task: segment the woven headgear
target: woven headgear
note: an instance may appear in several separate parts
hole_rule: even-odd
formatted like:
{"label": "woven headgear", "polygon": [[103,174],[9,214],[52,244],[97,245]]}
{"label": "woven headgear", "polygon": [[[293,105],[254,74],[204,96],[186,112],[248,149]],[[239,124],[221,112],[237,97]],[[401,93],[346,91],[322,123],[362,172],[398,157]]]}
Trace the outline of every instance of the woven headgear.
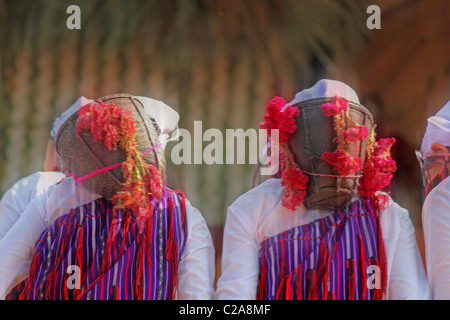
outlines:
{"label": "woven headgear", "polygon": [[[151,118],[156,124],[159,129],[159,139],[161,144],[161,148],[164,150],[167,143],[175,138],[168,137],[170,133],[177,128],[180,117],[178,113],[168,105],[161,101],[147,97],[141,96],[133,96],[135,100],[139,101],[142,105],[147,116]],[[92,100],[81,96],[66,110],[62,113],[60,117],[57,117],[54,122],[50,134],[54,141],[55,140],[58,132],[62,125],[69,117],[78,112],[81,107],[95,100]]]}
{"label": "woven headgear", "polygon": [[283,98],[275,97],[266,106],[267,112],[260,127],[266,129],[273,145],[277,144],[271,135],[273,129],[279,130],[278,141],[280,153],[281,183],[285,188],[282,205],[293,210],[302,203],[309,209],[322,209],[333,210],[342,208],[350,202],[352,197],[358,193],[365,197],[373,197],[377,191],[387,186],[392,178],[392,174],[396,169],[395,162],[391,159],[390,150],[395,139],[391,138],[375,141],[374,121],[370,112],[361,104],[354,90],[342,82],[324,79],[319,81],[312,87],[299,92],[290,103],[285,103]]}
{"label": "woven headgear", "polygon": [[[158,137],[158,128],[147,114],[143,104],[140,100],[129,94],[117,94],[103,97],[93,101],[80,98],[74,106],[69,109],[71,113],[59,128],[56,138],[56,150],[61,157],[65,168],[77,179],[85,185],[89,189],[109,199],[121,190],[125,179],[122,165],[127,159],[127,154],[123,146],[114,148],[108,148],[107,141],[100,141],[94,138],[93,133],[88,130],[77,130],[77,123],[82,107],[88,106],[92,103],[116,106],[119,111],[124,111],[132,117],[136,127],[136,149],[142,156],[144,162],[157,168],[163,176],[165,169],[165,158]],[[104,128],[105,132],[115,133],[116,128]],[[107,168],[104,172],[90,176],[92,173]],[[105,118],[101,126],[107,126],[108,117]]]}
{"label": "woven headgear", "polygon": [[345,99],[348,104],[347,117],[342,119],[343,126],[342,130],[347,130],[352,120],[351,126],[366,126],[369,133],[373,128],[374,123],[371,113],[359,103],[358,97],[352,88],[341,82],[333,80],[321,80],[312,87],[299,92],[289,104],[300,109],[300,115],[296,118],[297,128],[290,141],[290,147],[299,166],[309,177],[309,181],[305,206],[310,209],[338,209],[346,205],[357,192],[357,181],[361,173],[368,143],[368,135],[362,140],[352,143],[348,143],[340,149],[353,157],[358,156],[362,163],[357,170],[345,176],[323,158],[324,152],[332,153],[336,151],[338,135],[336,131],[336,117],[324,115],[323,104],[333,103],[334,98]]}

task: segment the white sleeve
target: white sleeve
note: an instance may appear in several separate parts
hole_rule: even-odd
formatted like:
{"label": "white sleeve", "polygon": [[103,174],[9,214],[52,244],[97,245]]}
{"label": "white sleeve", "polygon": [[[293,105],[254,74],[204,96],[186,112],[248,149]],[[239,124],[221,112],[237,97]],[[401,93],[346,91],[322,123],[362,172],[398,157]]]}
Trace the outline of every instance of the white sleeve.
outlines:
{"label": "white sleeve", "polygon": [[415,300],[419,300],[430,299],[430,292],[421,256],[417,246],[414,227],[407,211],[395,203],[382,213],[382,219],[388,217],[389,215],[396,216],[396,219],[389,219],[391,224],[396,224],[395,231],[395,236],[396,240],[391,242],[385,240],[387,255],[391,257],[391,265],[388,264],[389,273],[388,298],[391,300],[404,300],[408,299]]}
{"label": "white sleeve", "polygon": [[23,268],[24,264],[29,263],[34,251],[35,245],[41,234],[46,227],[45,218],[31,202],[17,221],[3,238],[0,242],[0,299],[4,299],[11,288],[16,277],[20,277],[20,273],[30,268]]}
{"label": "white sleeve", "polygon": [[243,212],[230,205],[227,214],[227,218],[224,230],[222,260],[222,266],[221,264],[222,273],[218,281],[216,293],[216,299],[227,300],[232,300],[236,299],[245,300],[252,300],[256,299],[257,288],[259,273],[259,247],[255,235],[255,223],[247,213],[252,211]]}
{"label": "white sleeve", "polygon": [[427,197],[424,203],[423,210],[423,223],[427,271],[429,283],[433,300],[450,300],[450,203],[449,192],[439,184]]}
{"label": "white sleeve", "polygon": [[0,241],[0,299],[4,299],[9,290],[20,281],[27,277],[35,247],[36,242],[39,238],[44,230],[49,226],[59,217],[67,213],[71,209],[100,197],[100,196],[79,185],[71,179],[66,179],[61,184],[50,186],[47,191],[35,197],[30,202],[25,208],[16,222],[10,228],[5,235]]}
{"label": "white sleeve", "polygon": [[18,219],[30,201],[36,197],[47,191],[48,188],[61,180],[64,176],[64,174],[59,172],[37,172],[23,178],[14,184],[4,195],[0,202],[0,240],[4,237],[11,227]]}
{"label": "white sleeve", "polygon": [[186,201],[186,206],[187,238],[185,247],[178,266],[178,272],[177,299],[182,300],[209,300],[213,298],[214,291],[213,286],[215,271],[215,252],[210,233],[205,221],[199,210],[193,207]]}
{"label": "white sleeve", "polygon": [[14,223],[19,219],[22,212],[25,207],[29,201],[28,192],[19,187],[21,181],[19,181],[5,193],[3,197],[0,202],[0,240],[4,237]]}

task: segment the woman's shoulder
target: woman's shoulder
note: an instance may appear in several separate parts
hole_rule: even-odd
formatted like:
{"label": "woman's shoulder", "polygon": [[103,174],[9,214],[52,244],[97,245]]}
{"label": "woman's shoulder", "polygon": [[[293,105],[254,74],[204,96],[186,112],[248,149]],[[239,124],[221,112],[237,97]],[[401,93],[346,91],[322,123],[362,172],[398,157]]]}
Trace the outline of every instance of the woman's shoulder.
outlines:
{"label": "woman's shoulder", "polygon": [[280,179],[270,178],[254,187],[238,197],[230,206],[236,208],[236,207],[257,205],[259,206],[263,204],[267,205],[281,201],[283,187],[281,183]]}

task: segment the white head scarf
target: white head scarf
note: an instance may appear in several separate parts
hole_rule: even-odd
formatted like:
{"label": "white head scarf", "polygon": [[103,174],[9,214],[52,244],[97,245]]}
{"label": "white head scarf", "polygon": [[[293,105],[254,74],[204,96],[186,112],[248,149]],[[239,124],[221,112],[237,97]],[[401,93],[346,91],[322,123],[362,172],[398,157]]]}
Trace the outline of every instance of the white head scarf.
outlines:
{"label": "white head scarf", "polygon": [[[178,138],[178,124],[180,117],[178,113],[170,107],[163,102],[151,98],[139,96],[133,97],[138,100],[143,104],[145,111],[149,117],[153,118],[158,125],[161,131],[159,137],[160,142],[162,145],[163,150],[168,142],[177,138]],[[177,136],[175,137],[169,138],[169,134],[177,128]]]}
{"label": "white head scarf", "polygon": [[[161,130],[159,137],[161,144],[163,150],[168,142],[178,137],[169,138],[169,134],[174,130],[178,128],[179,114],[174,110],[163,102],[143,96],[135,96],[133,97],[141,102],[147,115],[155,120]],[[70,106],[64,113],[54,121],[51,131],[51,137],[55,140],[58,132],[64,122],[72,115],[77,112],[80,108],[89,103],[95,100],[88,99],[83,96],[76,100],[76,102]]]}
{"label": "white head scarf", "polygon": [[332,98],[336,96],[347,99],[349,101],[360,104],[359,99],[355,91],[351,87],[344,83],[336,80],[323,79],[320,80],[313,86],[311,88],[305,89],[297,93],[292,101],[287,104],[289,105],[293,105],[307,100],[321,98]]}
{"label": "white head scarf", "polygon": [[74,104],[73,104],[66,110],[62,113],[60,117],[56,118],[54,122],[50,133],[53,140],[55,140],[58,132],[61,127],[66,120],[72,115],[78,111],[81,107],[93,101],[82,96],[77,99]]}
{"label": "white head scarf", "polygon": [[450,146],[450,99],[439,112],[437,112],[435,116],[428,118],[428,122],[426,130],[424,136],[422,140],[421,151],[423,153],[427,153],[431,152],[431,145],[434,143],[440,143],[446,146]]}

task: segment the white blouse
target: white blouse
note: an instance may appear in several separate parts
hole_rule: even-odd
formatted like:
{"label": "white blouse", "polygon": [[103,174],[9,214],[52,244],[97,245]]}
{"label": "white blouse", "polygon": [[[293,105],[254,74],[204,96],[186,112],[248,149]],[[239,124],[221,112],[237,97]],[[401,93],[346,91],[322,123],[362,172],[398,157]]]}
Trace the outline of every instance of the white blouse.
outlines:
{"label": "white blouse", "polygon": [[424,202],[422,214],[425,248],[425,261],[428,275],[428,279],[432,297],[435,300],[450,300],[450,179],[448,176],[428,194]]}
{"label": "white blouse", "polygon": [[[306,210],[302,204],[294,213],[281,205],[284,190],[279,179],[269,179],[241,196],[229,207],[224,232],[224,239],[222,257],[222,273],[217,285],[216,299],[245,299],[250,300],[256,297],[259,273],[259,256],[260,243],[264,240],[296,226],[303,225],[332,214],[332,211],[316,210]],[[386,249],[388,269],[388,287],[385,299],[430,299],[430,293],[423,265],[415,237],[415,231],[407,211],[391,200],[389,206],[382,213],[381,218],[382,234]]]}
{"label": "white blouse", "polygon": [[0,241],[11,227],[20,217],[25,208],[31,200],[39,196],[48,190],[49,187],[62,180],[66,176],[60,172],[37,172],[21,179],[12,186],[3,196],[0,202]]}
{"label": "white blouse", "polygon": [[[16,285],[27,276],[36,242],[43,231],[53,223],[55,219],[67,213],[72,209],[100,198],[98,194],[92,192],[70,178],[65,178],[60,184],[50,187],[48,191],[34,198],[25,208],[18,219],[10,228],[0,241],[0,299],[4,299],[8,292]],[[188,232],[185,248],[178,265],[177,299],[211,299],[214,293],[213,286],[215,268],[214,263],[214,249],[211,236],[204,219],[199,211],[186,200],[186,217]],[[0,217],[5,213],[0,212]]]}

